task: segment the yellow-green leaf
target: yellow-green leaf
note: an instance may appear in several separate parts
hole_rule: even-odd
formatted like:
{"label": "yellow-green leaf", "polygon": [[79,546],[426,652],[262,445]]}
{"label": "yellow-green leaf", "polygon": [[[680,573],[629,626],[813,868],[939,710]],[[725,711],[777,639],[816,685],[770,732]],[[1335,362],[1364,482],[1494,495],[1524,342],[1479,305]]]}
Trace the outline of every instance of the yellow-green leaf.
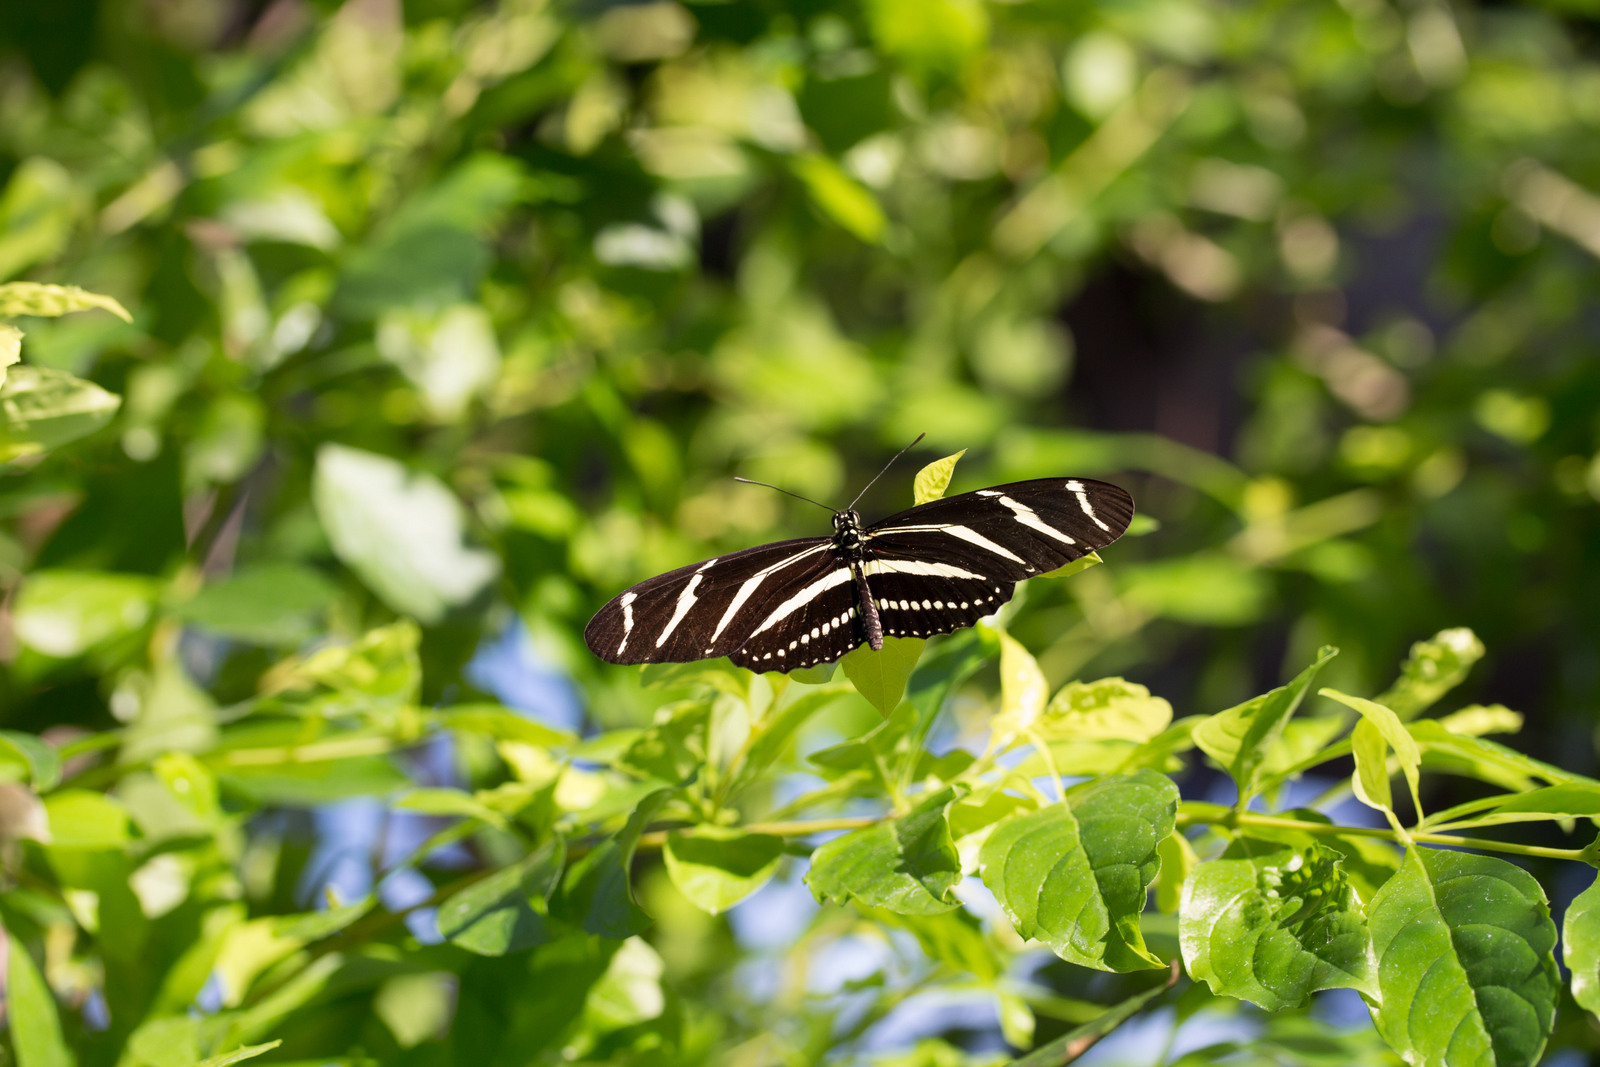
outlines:
{"label": "yellow-green leaf", "polygon": [[12,1042],[18,1067],[71,1067],[73,1058],[65,1043],[55,998],[25,947],[13,938],[9,941],[8,994],[8,1013]]}
{"label": "yellow-green leaf", "polygon": [[6,377],[6,369],[20,360],[20,346],[23,335],[22,331],[15,327],[7,324],[0,324],[0,385],[3,385]]}
{"label": "yellow-green leaf", "polygon": [[796,157],[792,165],[795,173],[803,182],[812,201],[819,210],[862,241],[873,244],[880,242],[887,227],[887,220],[881,207],[870,191],[850,177],[831,158],[815,153]]}
{"label": "yellow-green leaf", "polygon": [[121,404],[121,398],[92,383],[53,368],[15,365],[0,385],[0,462],[41,453],[98,430],[109,422]]}
{"label": "yellow-green leaf", "polygon": [[927,465],[919,471],[914,480],[914,503],[919,506],[941,498],[944,494],[950,483],[955,465],[965,453],[966,449],[962,450]]}
{"label": "yellow-green leaf", "polygon": [[1001,709],[993,725],[994,735],[1003,743],[1033,728],[1045,711],[1048,692],[1047,682],[1035,659],[1018,641],[1002,631],[1000,635],[1001,645],[1000,670],[1002,694]]}
{"label": "yellow-green leaf", "polygon": [[90,292],[78,287],[26,282],[13,282],[0,285],[0,316],[21,316],[57,317],[73,312],[98,308],[108,311],[127,322],[134,321],[128,311],[115,298]]}
{"label": "yellow-green leaf", "polygon": [[1352,748],[1357,764],[1355,786],[1358,797],[1376,809],[1390,811],[1387,763],[1387,749],[1392,748],[1408,784],[1417,813],[1421,813],[1418,784],[1421,755],[1418,745],[1396,714],[1384,705],[1324,687],[1318,691],[1320,695],[1336,700],[1359,712],[1364,717],[1352,733]]}
{"label": "yellow-green leaf", "polygon": [[905,692],[907,681],[920,656],[926,641],[922,639],[885,637],[883,650],[875,651],[866,643],[857,647],[839,661],[847,677],[861,695],[885,717],[889,716],[898,705]]}

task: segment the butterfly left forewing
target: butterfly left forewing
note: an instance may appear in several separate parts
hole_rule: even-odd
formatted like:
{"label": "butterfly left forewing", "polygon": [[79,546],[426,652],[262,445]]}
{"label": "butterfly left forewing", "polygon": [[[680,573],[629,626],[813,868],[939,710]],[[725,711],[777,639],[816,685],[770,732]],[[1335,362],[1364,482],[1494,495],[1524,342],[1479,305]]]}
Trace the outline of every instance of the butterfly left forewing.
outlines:
{"label": "butterfly left forewing", "polygon": [[585,642],[595,655],[608,662],[620,664],[683,662],[733,654],[760,622],[760,609],[775,592],[815,572],[834,551],[828,538],[802,538],[742,550],[656,576],[621,593],[601,609],[585,628]]}

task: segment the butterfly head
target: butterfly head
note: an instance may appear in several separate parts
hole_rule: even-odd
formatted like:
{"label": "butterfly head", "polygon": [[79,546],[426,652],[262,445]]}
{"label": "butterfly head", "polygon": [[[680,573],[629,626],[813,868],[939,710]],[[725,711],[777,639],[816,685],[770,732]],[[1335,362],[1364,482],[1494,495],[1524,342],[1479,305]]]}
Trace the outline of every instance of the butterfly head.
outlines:
{"label": "butterfly head", "polygon": [[834,513],[833,520],[836,542],[842,547],[849,549],[858,548],[863,542],[861,531],[861,517],[853,508]]}

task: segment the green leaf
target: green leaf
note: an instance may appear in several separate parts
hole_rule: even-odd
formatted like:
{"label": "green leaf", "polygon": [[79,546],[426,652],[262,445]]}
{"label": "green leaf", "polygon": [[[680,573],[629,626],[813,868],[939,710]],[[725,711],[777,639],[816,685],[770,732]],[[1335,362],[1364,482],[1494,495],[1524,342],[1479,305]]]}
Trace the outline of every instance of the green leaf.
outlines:
{"label": "green leaf", "polygon": [[839,661],[848,679],[861,695],[887,718],[899,704],[905,692],[907,682],[926,644],[923,639],[886,637],[882,651],[875,651],[865,644],[857,647]]}
{"label": "green leaf", "polygon": [[200,1020],[184,1015],[179,1016],[167,1015],[145,1018],[128,1038],[122,1063],[132,1067],[191,1067],[200,1061]]}
{"label": "green leaf", "polygon": [[569,867],[565,875],[562,902],[568,919],[590,933],[619,941],[649,928],[651,918],[637,905],[631,886],[630,868],[639,837],[650,820],[673,793],[673,789],[661,788],[646,795],[638,804],[622,830],[601,842]]}
{"label": "green leaf", "polygon": [[1318,694],[1341,702],[1361,713],[1362,720],[1351,734],[1352,753],[1356,763],[1354,782],[1356,794],[1365,804],[1393,814],[1389,790],[1388,751],[1392,746],[1402,773],[1406,778],[1418,817],[1422,811],[1418,794],[1421,754],[1415,740],[1392,710],[1376,702],[1344,694],[1330,688],[1322,688]]}
{"label": "green leaf", "polygon": [[458,705],[441,709],[434,714],[434,720],[443,728],[467,734],[474,734],[499,740],[518,741],[542,747],[563,747],[572,745],[577,739],[572,734],[552,728],[497,704],[483,703]]}
{"label": "green leaf", "polygon": [[1137,608],[1184,622],[1210,626],[1229,627],[1255,622],[1268,609],[1272,594],[1271,586],[1260,568],[1218,551],[1118,567],[1127,603]]}
{"label": "green leaf", "polygon": [[678,663],[647,664],[640,669],[641,684],[648,689],[708,688],[731,695],[743,700],[748,699],[751,673],[735,666],[725,657],[713,659]]}
{"label": "green leaf", "polygon": [[1096,551],[1091,551],[1081,557],[1053,570],[1043,573],[1038,577],[1049,578],[1065,578],[1070,577],[1104,562]]}
{"label": "green leaf", "polygon": [[15,631],[20,641],[34,650],[57,658],[70,658],[144,626],[152,617],[157,589],[155,581],[143,576],[84,571],[40,570],[28,576],[17,595],[15,606]]}
{"label": "green leaf", "polygon": [[1424,768],[1476,778],[1515,791],[1529,790],[1537,780],[1558,784],[1585,780],[1580,776],[1543,762],[1489,740],[1452,733],[1438,720],[1425,719],[1405,723],[1407,731],[1417,743]]}
{"label": "green leaf", "polygon": [[857,901],[857,906],[866,918],[886,926],[905,930],[912,934],[929,958],[977,976],[982,982],[993,982],[1004,970],[1003,954],[983,930],[982,922],[969,911],[963,908],[931,914],[903,914],[886,909],[867,906]]}
{"label": "green leaf", "polygon": [[851,690],[843,685],[806,691],[786,704],[774,707],[758,725],[739,771],[736,785],[761,773],[777,760],[801,726],[819,711],[830,705]]}
{"label": "green leaf", "polygon": [[925,798],[906,815],[859,829],[825,844],[814,852],[806,881],[818,901],[832,900],[842,905],[852,898],[865,904],[904,914],[929,914],[947,911],[958,906],[950,891],[961,878],[960,861],[950,833],[946,811],[957,796],[955,789],[948,787]]}
{"label": "green leaf", "polygon": [[887,219],[881,207],[871,192],[848,175],[831,159],[818,153],[804,153],[792,157],[791,168],[803,183],[812,202],[823,214],[865,243],[875,244],[881,241],[887,228]]}
{"label": "green leaf", "polygon": [[0,323],[0,387],[4,384],[8,368],[20,361],[21,342],[23,335],[21,330],[8,324]]}
{"label": "green leaf", "polygon": [[1299,706],[1317,673],[1339,651],[1331,646],[1319,650],[1316,660],[1289,683],[1210,717],[1195,726],[1192,737],[1198,747],[1230,773],[1235,782],[1242,802],[1255,795],[1261,770],[1274,748],[1287,722]]}
{"label": "green leaf", "polygon": [[1494,733],[1514,734],[1521,731],[1524,721],[1524,716],[1501,705],[1471,705],[1449,714],[1441,716],[1435,721],[1447,731],[1465,736],[1476,737]]}
{"label": "green leaf", "polygon": [[1158,845],[1159,872],[1154,885],[1155,899],[1158,909],[1167,914],[1178,914],[1181,903],[1182,894],[1190,873],[1199,862],[1193,847],[1181,831],[1175,830]]}
{"label": "green leaf", "polygon": [[22,159],[11,175],[0,199],[0,278],[9,278],[34,264],[53,259],[63,251],[77,230],[84,191],[71,172],[54,160],[42,154]]}
{"label": "green leaf", "polygon": [[196,1064],[195,1067],[228,1067],[232,1064],[258,1056],[277,1048],[283,1043],[280,1039],[261,1044],[240,1047],[232,1052],[208,1058]]}
{"label": "green leaf", "polygon": [[1379,1006],[1373,1010],[1377,1029],[1392,1048],[1415,1067],[1474,1064],[1519,1067],[1536,1063],[1551,1031],[1560,979],[1553,953],[1556,933],[1542,888],[1527,872],[1499,858],[1460,852],[1411,849],[1397,873],[1381,889],[1367,910],[1378,967]]}
{"label": "green leaf", "polygon": [[71,1067],[76,1061],[65,1043],[55,998],[25,946],[11,934],[9,941],[7,980],[7,1005],[12,1043],[18,1067]]}
{"label": "green leaf", "polygon": [[673,883],[695,905],[714,915],[725,911],[758,889],[774,875],[784,854],[784,840],[777,836],[745,832],[731,828],[705,826],[689,831],[676,831],[669,835],[664,851],[665,866]]}
{"label": "green leaf", "polygon": [[1031,730],[1044,713],[1048,694],[1047,682],[1035,659],[1028,650],[1003,630],[999,635],[1001,696],[1000,709],[990,726],[998,744],[1003,745]]}
{"label": "green leaf", "polygon": [[116,802],[104,794],[80,789],[70,789],[57,792],[45,798],[44,802],[50,833],[51,849],[121,849],[130,839],[130,827],[127,812]]}
{"label": "green leaf", "polygon": [[283,689],[278,698],[296,704],[301,711],[331,718],[381,711],[390,712],[415,704],[420,690],[422,674],[419,650],[421,631],[413,621],[405,619],[369,631],[354,641],[324,647],[280,673]]}
{"label": "green leaf", "polygon": [[1180,907],[1180,943],[1189,976],[1207,982],[1213,993],[1247,1000],[1271,1012],[1299,1005],[1316,990],[1353,987],[1370,996],[1376,995],[1375,962],[1360,902],[1344,874],[1339,853],[1314,842],[1303,848],[1285,848],[1247,838],[1236,841],[1221,858],[1198,864],[1186,882]]}
{"label": "green leaf", "polygon": [[28,282],[11,282],[0,285],[0,316],[14,317],[18,316],[55,317],[82,310],[103,309],[130,323],[134,320],[124,307],[112,297],[93,293],[77,287]]}
{"label": "green leaf", "polygon": [[913,485],[915,505],[919,506],[942,498],[952,478],[955,465],[965,453],[966,448],[958,452],[931,463],[922,468],[915,477]]}
{"label": "green leaf", "polygon": [[1477,800],[1437,814],[1429,820],[1432,826],[1448,822],[1455,829],[1522,822],[1581,818],[1600,819],[1600,782],[1578,781],[1533,789],[1526,792]]}
{"label": "green leaf", "polygon": [[1600,875],[1596,881],[1572,900],[1565,914],[1562,934],[1563,960],[1571,975],[1571,988],[1574,1001],[1592,1014],[1600,1015]]}
{"label": "green leaf", "polygon": [[438,787],[411,790],[393,799],[392,808],[439,816],[458,816],[470,819],[476,819],[501,829],[509,828],[506,819],[498,812],[488,807],[471,793],[456,789]]}
{"label": "green leaf", "polygon": [[500,956],[551,941],[544,914],[546,902],[559,881],[566,853],[564,840],[555,836],[524,859],[505,867],[448,898],[438,909],[439,933],[454,944],[481,956]]}
{"label": "green leaf", "polygon": [[905,697],[917,710],[920,721],[930,724],[936,718],[952,691],[999,651],[999,634],[986,626],[978,626],[960,632],[935,643],[932,649],[918,661],[906,684]]}
{"label": "green leaf", "polygon": [[958,69],[982,48],[988,36],[989,21],[986,9],[979,0],[873,0],[865,6],[874,43],[883,53],[919,72]]}
{"label": "green leaf", "polygon": [[465,544],[465,515],[459,502],[444,484],[430,475],[412,472],[403,464],[390,458],[336,444],[325,444],[318,451],[311,487],[315,509],[336,555],[390,608],[430,624],[440,621],[449,609],[473,599],[499,572],[499,560],[494,554]]}
{"label": "green leaf", "polygon": [[10,367],[0,387],[0,463],[40,454],[97,431],[109,423],[121,405],[121,398],[94,384],[54,368],[18,365]]}
{"label": "green leaf", "polygon": [[1486,653],[1483,644],[1469,628],[1456,628],[1442,631],[1430,639],[1415,643],[1402,667],[1400,676],[1390,688],[1377,698],[1377,703],[1387,706],[1402,720],[1409,720],[1428,708],[1461,682],[1472,667]]}
{"label": "green leaf", "polygon": [[1162,733],[1172,722],[1172,706],[1165,699],[1151,696],[1147,687],[1119,678],[1108,678],[1090,682],[1071,682],[1061,688],[1051,699],[1037,728],[1038,735],[1049,740],[1089,739],[1146,742]]}
{"label": "green leaf", "polygon": [[283,762],[227,765],[218,768],[218,780],[229,788],[258,804],[309,807],[338,800],[367,796],[385,797],[412,784],[389,757],[379,755],[300,761],[295,748],[283,750]]}
{"label": "green leaf", "polygon": [[206,585],[194,597],[172,606],[171,613],[178,618],[226,637],[259,645],[282,646],[299,645],[317,635],[322,618],[338,596],[338,589],[317,571],[294,563],[279,561],[245,567],[224,580]]}
{"label": "green leaf", "polygon": [[36,792],[47,792],[60,781],[62,763],[59,753],[54,747],[33,735],[11,730],[0,730],[0,780],[25,781],[32,784]]}
{"label": "green leaf", "polygon": [[1115,1029],[1142,1009],[1150,1002],[1172,987],[1177,977],[1175,972],[1170,980],[1131,996],[1088,1022],[1082,1024],[1022,1057],[1013,1061],[1008,1067],[1057,1067],[1070,1062],[1096,1040]]}
{"label": "green leaf", "polygon": [[1022,936],[1044,942],[1064,960],[1100,970],[1126,971],[1165,965],[1147,950],[1139,923],[1148,887],[1159,869],[1158,847],[1174,828],[1179,791],[1169,778],[1148,769],[1129,775],[1109,775],[1073,786],[1060,803],[1001,821],[985,842],[980,854],[982,877]]}

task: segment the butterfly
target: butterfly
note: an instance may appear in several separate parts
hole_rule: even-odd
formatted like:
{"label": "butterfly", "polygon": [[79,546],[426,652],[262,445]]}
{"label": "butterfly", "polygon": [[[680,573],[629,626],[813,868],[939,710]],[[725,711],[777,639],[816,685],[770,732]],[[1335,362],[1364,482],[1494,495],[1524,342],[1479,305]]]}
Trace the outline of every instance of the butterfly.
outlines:
{"label": "butterfly", "polygon": [[927,502],[865,527],[854,505],[833,512],[834,535],[788,540],[742,550],[667,572],[629,588],[601,608],[585,629],[585,642],[597,658],[616,664],[679,662],[726,656],[737,665],[758,671],[788,671],[833,661],[864,643],[881,651],[884,635],[923,638],[969,627],[1010,600],[1018,582],[1053,571],[1115,541],[1125,532],[1135,510],[1131,496],[1118,486],[1085,478],[1049,478],[1010,483]]}

